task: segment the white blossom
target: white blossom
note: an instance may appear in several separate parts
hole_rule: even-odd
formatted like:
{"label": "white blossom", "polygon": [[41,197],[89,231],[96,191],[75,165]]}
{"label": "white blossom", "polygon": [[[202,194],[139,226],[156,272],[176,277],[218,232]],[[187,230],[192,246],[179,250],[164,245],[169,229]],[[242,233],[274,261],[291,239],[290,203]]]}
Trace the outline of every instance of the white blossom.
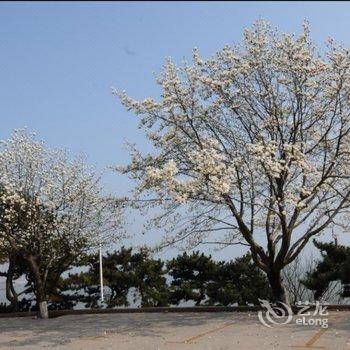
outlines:
{"label": "white blossom", "polygon": [[65,151],[47,149],[43,142],[36,141],[34,135],[30,135],[24,130],[16,130],[10,139],[2,142],[0,154],[0,249],[16,251],[24,251],[28,254],[34,254],[37,250],[36,245],[40,245],[41,254],[50,260],[54,260],[65,254],[68,248],[78,255],[100,243],[109,242],[120,239],[123,235],[121,230],[123,221],[122,208],[116,204],[116,199],[109,198],[103,195],[100,179],[86,164],[83,158],[71,160]]}
{"label": "white blossom", "polygon": [[[270,261],[278,263],[280,268],[292,260],[312,237],[341,220],[349,205],[350,143],[350,51],[330,41],[328,53],[320,55],[311,39],[308,25],[305,21],[300,36],[280,33],[265,21],[259,21],[245,31],[242,45],[226,46],[209,59],[202,58],[196,48],[193,53],[193,63],[176,66],[169,58],[157,80],[162,92],[159,100],[148,99],[138,102],[128,97],[125,92],[118,95],[126,108],[137,114],[155,151],[147,156],[133,150],[133,161],[124,171],[138,181],[137,197],[148,196],[149,200],[141,203],[160,204],[165,211],[153,220],[159,226],[170,227],[165,241],[174,243],[186,240],[196,244],[203,242],[210,232],[217,238],[220,231],[249,245],[256,263],[266,271]],[[257,243],[256,237],[265,237],[266,245]]]}

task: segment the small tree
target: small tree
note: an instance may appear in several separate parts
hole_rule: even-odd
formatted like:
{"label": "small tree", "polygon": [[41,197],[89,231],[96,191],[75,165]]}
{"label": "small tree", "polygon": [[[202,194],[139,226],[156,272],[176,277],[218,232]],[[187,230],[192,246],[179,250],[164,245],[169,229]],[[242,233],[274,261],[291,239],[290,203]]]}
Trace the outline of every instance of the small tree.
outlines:
{"label": "small tree", "polygon": [[[329,300],[330,297],[334,297],[335,292],[331,282],[339,282],[349,286],[350,282],[350,247],[345,246],[332,243],[321,243],[314,240],[314,244],[321,251],[322,260],[319,260],[314,268],[307,273],[302,282],[308,288],[313,291],[315,300],[321,300],[319,299]],[[338,288],[338,297],[350,297],[349,291],[343,291],[343,294]]]}
{"label": "small tree", "polygon": [[214,283],[210,284],[207,291],[208,297],[208,304],[231,305],[236,303],[239,305],[245,305],[250,304],[259,305],[259,299],[270,299],[271,295],[267,279],[265,275],[253,264],[250,254],[247,254],[242,257],[236,258],[235,260],[227,262],[219,262],[217,270],[214,279]]}
{"label": "small tree", "polygon": [[134,275],[134,286],[141,299],[141,306],[144,307],[167,306],[168,304],[169,294],[166,282],[166,270],[164,267],[164,262],[159,259],[154,259],[150,254],[150,250],[144,246],[139,252],[135,253],[132,258]]}
{"label": "small tree", "polygon": [[171,294],[170,299],[172,304],[179,304],[182,300],[186,301],[193,300],[198,307],[207,297],[207,289],[209,285],[213,283],[215,276],[218,272],[217,265],[212,259],[211,256],[207,256],[197,251],[189,255],[185,252],[182,254],[171,260],[167,264],[168,275],[172,278],[171,285]]}
{"label": "small tree", "polygon": [[240,305],[255,304],[259,304],[259,298],[266,299],[270,296],[267,279],[264,275],[252,262],[249,254],[228,262],[223,261],[217,262],[213,260],[211,256],[207,256],[197,251],[190,254],[184,253],[167,262],[168,273],[171,278],[170,293],[170,301],[174,304],[178,304],[182,301],[194,301],[196,306],[203,304],[216,305],[222,305],[226,306],[238,303]]}
{"label": "small tree", "polygon": [[243,45],[226,46],[213,57],[205,60],[194,50],[192,64],[185,63],[179,68],[169,59],[157,81],[162,89],[159,101],[149,98],[139,102],[122,93],[117,93],[125,107],[140,116],[141,125],[155,148],[150,154],[143,155],[135,149],[132,150],[132,164],[120,170],[138,181],[135,193],[142,206],[159,206],[165,210],[154,220],[157,227],[167,227],[167,232],[163,245],[176,245],[185,240],[192,247],[202,243],[210,233],[215,237],[214,241],[247,245],[250,250],[254,263],[266,273],[275,298],[286,303],[290,303],[281,279],[281,270],[298,256],[311,238],[342,221],[342,216],[349,207],[350,188],[349,184],[350,166],[349,136],[350,120],[350,51],[329,41],[328,52],[323,55],[318,53],[310,37],[307,22],[300,36],[282,34],[263,21],[257,21],[251,30],[245,30]]}
{"label": "small tree", "polygon": [[[45,148],[43,143],[36,141],[33,135],[29,135],[24,131],[15,131],[11,139],[2,143],[0,158],[0,250],[10,255],[18,256],[25,261],[32,277],[33,289],[40,312],[40,317],[47,318],[47,284],[48,278],[58,278],[72,263],[75,259],[101,242],[121,237],[115,234],[119,231],[121,224],[121,209],[112,198],[103,197],[99,177],[87,167],[83,159],[71,161],[66,152],[57,150],[53,151]],[[99,224],[96,219],[98,215],[101,218]]]}

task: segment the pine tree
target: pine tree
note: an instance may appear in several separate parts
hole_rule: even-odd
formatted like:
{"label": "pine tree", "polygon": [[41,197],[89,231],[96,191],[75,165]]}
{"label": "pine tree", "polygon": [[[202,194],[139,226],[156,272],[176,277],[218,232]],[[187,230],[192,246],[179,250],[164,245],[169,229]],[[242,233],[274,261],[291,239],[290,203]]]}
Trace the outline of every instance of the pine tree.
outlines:
{"label": "pine tree", "polygon": [[[314,292],[314,298],[317,300],[321,299],[327,290],[331,282],[339,280],[346,286],[350,284],[350,247],[345,246],[332,243],[321,243],[314,240],[314,245],[320,250],[322,258],[318,263],[315,269],[308,274],[306,279],[302,281],[303,284]],[[341,295],[343,297],[350,297],[350,290],[345,287]]]}
{"label": "pine tree", "polygon": [[[153,306],[164,306],[168,305],[168,293],[166,282],[164,264],[161,260],[156,260],[150,257],[149,251],[145,248],[140,249],[140,251],[134,253],[131,248],[122,247],[120,250],[108,253],[103,257],[103,272],[104,284],[109,290],[105,303],[108,308],[119,306],[129,306],[130,302],[128,298],[133,289],[133,301],[136,302],[139,295],[142,307]],[[99,256],[96,254],[86,257],[80,264],[80,266],[89,266],[88,271],[70,275],[68,284],[70,289],[75,290],[76,299],[85,303],[85,306],[94,308],[99,306],[100,293],[99,278]]]}
{"label": "pine tree", "polygon": [[270,290],[266,276],[254,265],[250,253],[243,256],[228,262],[219,262],[218,264],[217,273],[214,278],[214,282],[208,286],[208,304],[217,305],[231,305],[237,303],[240,305],[254,304],[259,305],[259,299],[270,299],[271,295]]}
{"label": "pine tree", "polygon": [[198,251],[188,255],[186,252],[169,261],[167,264],[168,274],[172,277],[171,288],[171,294],[170,299],[172,304],[179,304],[182,300],[187,301],[193,300],[196,306],[200,305],[205,300],[208,287],[211,283],[214,283],[214,279],[217,272],[217,264],[212,259],[211,255],[205,256],[202,252],[201,255]]}

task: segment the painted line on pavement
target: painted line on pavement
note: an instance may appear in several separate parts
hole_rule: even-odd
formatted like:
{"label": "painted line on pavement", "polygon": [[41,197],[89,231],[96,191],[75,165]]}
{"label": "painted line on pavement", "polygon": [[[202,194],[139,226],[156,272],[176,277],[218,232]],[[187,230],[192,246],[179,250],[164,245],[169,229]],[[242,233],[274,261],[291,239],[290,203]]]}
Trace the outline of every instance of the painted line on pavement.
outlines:
{"label": "painted line on pavement", "polygon": [[[290,347],[297,348],[326,348],[323,346],[314,346],[314,345],[322,336],[322,335],[328,331],[330,327],[326,328],[322,328],[317,331],[305,344],[305,345],[296,346],[292,346]],[[333,320],[332,325],[333,325],[337,324],[345,318],[344,315],[336,315],[339,317],[336,317],[335,322]]]}
{"label": "painted line on pavement", "polygon": [[221,330],[226,328],[235,324],[236,323],[226,323],[222,325],[221,326],[207,331],[196,335],[183,341],[168,341],[165,343],[169,343],[186,344],[193,344],[195,340],[197,340],[209,334],[214,333]]}

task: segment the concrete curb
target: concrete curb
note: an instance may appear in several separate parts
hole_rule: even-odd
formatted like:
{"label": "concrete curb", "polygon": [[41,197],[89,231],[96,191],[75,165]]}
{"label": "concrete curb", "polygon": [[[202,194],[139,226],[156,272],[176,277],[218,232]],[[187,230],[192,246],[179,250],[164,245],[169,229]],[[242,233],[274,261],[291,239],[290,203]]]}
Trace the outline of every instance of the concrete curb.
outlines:
{"label": "concrete curb", "polygon": [[[49,311],[49,317],[53,318],[66,315],[107,314],[134,313],[167,313],[206,312],[256,312],[260,310],[264,310],[264,308],[257,306],[207,306],[198,306],[196,307],[155,307],[133,308],[104,309],[92,309],[70,310],[55,310]],[[38,312],[32,311],[29,312],[0,313],[0,318],[27,317],[36,317]],[[350,305],[328,305],[326,309],[336,311],[350,311]],[[294,312],[299,308],[293,307]],[[310,306],[311,311],[314,307]]]}

